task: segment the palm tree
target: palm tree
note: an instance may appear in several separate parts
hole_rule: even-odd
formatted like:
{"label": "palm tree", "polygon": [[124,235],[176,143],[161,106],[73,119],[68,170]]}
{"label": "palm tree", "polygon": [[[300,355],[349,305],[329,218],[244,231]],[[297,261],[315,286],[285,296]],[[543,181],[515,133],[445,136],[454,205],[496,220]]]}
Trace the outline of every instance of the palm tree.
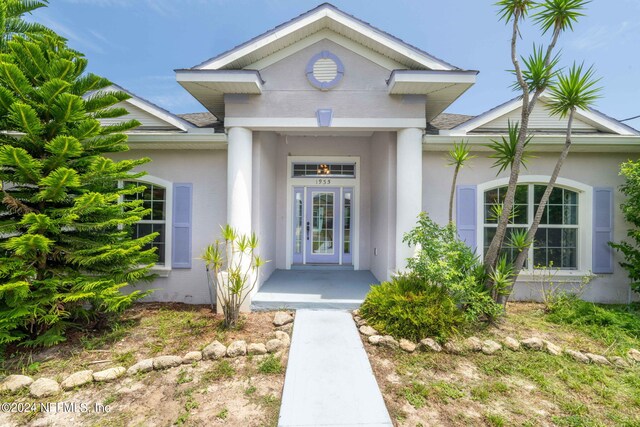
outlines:
{"label": "palm tree", "polygon": [[[585,0],[549,0],[539,3],[529,0],[498,0],[500,21],[512,22],[511,57],[517,82],[515,86],[522,92],[522,109],[519,134],[512,161],[508,187],[503,204],[503,211],[497,225],[496,232],[485,255],[484,264],[487,271],[494,271],[506,233],[509,220],[514,203],[516,190],[529,129],[529,118],[539,98],[554,80],[554,69],[558,61],[558,56],[553,53],[560,35],[565,31],[573,29],[573,24],[583,15],[581,12],[589,1]],[[520,25],[533,10],[537,10],[533,15],[534,22],[539,25],[543,35],[551,31],[551,40],[544,54],[542,47],[535,48],[530,57],[524,60],[524,70],[517,53],[517,42],[520,36]],[[486,283],[490,289],[492,283]]]}
{"label": "palm tree", "polygon": [[557,83],[549,88],[551,101],[549,103],[551,114],[564,118],[568,117],[565,143],[535,214],[532,224],[527,233],[526,240],[527,244],[519,253],[514,263],[514,283],[527,258],[530,245],[533,241],[552,191],[554,187],[561,169],[569,153],[572,142],[572,126],[576,109],[587,109],[598,98],[601,88],[596,86],[599,80],[595,78],[593,66],[585,70],[583,64],[579,65],[574,64],[566,75],[560,75]]}
{"label": "palm tree", "polygon": [[29,34],[45,33],[51,35],[55,35],[50,29],[41,24],[24,20],[24,15],[32,13],[34,10],[48,6],[48,0],[2,0],[0,3],[0,51],[3,51],[7,43],[14,35],[31,33]]}
{"label": "palm tree", "polygon": [[449,206],[449,224],[453,223],[453,204],[457,179],[460,169],[470,160],[477,156],[470,155],[470,150],[467,143],[463,141],[459,144],[455,143],[453,149],[450,150],[448,154],[448,164],[451,166],[455,166],[450,195]]}

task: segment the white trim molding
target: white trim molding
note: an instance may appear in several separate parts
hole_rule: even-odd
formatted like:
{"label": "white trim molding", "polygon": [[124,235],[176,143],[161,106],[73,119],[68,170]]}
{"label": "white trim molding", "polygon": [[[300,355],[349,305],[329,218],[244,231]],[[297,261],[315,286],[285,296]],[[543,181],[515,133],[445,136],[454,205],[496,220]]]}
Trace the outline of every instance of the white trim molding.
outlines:
{"label": "white trim molding", "polygon": [[325,3],[316,8],[239,46],[216,57],[210,59],[194,67],[198,69],[220,69],[231,66],[237,61],[284,39],[301,40],[317,31],[318,25],[328,28],[336,27],[341,28],[364,37],[380,49],[387,49],[400,56],[406,58],[407,62],[413,62],[429,69],[440,70],[448,70],[455,69],[455,67],[418,49],[351,16],[341,11],[332,5]]}
{"label": "white trim molding", "polygon": [[[640,136],[629,136],[593,133],[595,134],[572,134],[572,152],[621,152],[625,153],[634,152],[640,152]],[[493,134],[473,134],[462,137],[449,135],[425,135],[423,139],[423,151],[449,151],[453,145],[463,139],[475,152],[491,152],[489,145],[493,140],[500,139],[504,134],[491,133]],[[567,136],[559,134],[554,135],[540,134],[535,134],[528,148],[533,152],[561,152]]]}
{"label": "white trim molding", "polygon": [[[559,270],[559,277],[579,277],[588,274],[592,268],[592,226],[593,186],[569,179],[558,177],[555,186],[568,189],[578,193],[578,243],[577,270]],[[478,254],[484,259],[484,193],[489,190],[508,185],[509,181],[508,176],[477,185],[476,216],[476,238]],[[550,176],[542,175],[521,175],[518,181],[518,185],[537,184],[545,184],[549,182]],[[519,279],[531,278],[532,268],[521,271]]]}
{"label": "white trim molding", "polygon": [[425,128],[426,120],[422,118],[333,118],[330,127],[319,127],[318,122],[316,117],[311,118],[303,117],[227,117],[225,120],[225,127],[229,128],[234,127],[246,127],[255,130],[287,131],[290,130],[308,130],[316,132],[323,131],[329,132],[334,131],[355,129],[388,130],[396,130],[406,128]]}
{"label": "white trim molding", "polygon": [[[186,132],[190,130],[197,129],[193,124],[146,100],[138,96],[116,84],[113,84],[101,90],[103,92],[123,92],[129,95],[129,99],[124,101],[173,126],[182,131]],[[94,92],[90,92],[84,96],[89,98]]]}
{"label": "white trim molding", "polygon": [[[518,97],[504,103],[488,111],[449,130],[440,130],[440,135],[457,136],[464,136],[478,128],[522,107],[522,100]],[[640,133],[632,128],[608,116],[593,109],[585,110],[579,108],[576,112],[576,118],[580,119],[590,124],[599,129],[619,135],[624,136],[638,136]],[[539,97],[538,106],[542,102],[550,100],[550,98],[545,92]]]}
{"label": "white trim molding", "polygon": [[165,261],[164,265],[157,265],[153,268],[153,272],[157,272],[162,277],[167,277],[169,272],[172,270],[172,257],[171,259],[173,212],[173,182],[151,175],[146,175],[138,179],[131,180],[142,184],[147,183],[159,186],[165,188]]}

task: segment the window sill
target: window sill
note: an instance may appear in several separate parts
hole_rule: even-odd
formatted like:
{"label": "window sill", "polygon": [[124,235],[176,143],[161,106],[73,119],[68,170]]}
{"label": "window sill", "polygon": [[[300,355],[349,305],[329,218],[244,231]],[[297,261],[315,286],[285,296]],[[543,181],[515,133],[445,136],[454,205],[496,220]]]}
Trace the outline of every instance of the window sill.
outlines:
{"label": "window sill", "polygon": [[[573,270],[548,270],[545,272],[541,272],[534,274],[529,270],[522,270],[518,277],[518,280],[531,281],[541,280],[544,277],[548,277],[551,281],[556,280],[561,280],[580,279],[585,276],[592,275],[591,271]],[[547,274],[548,271],[551,274]]]}
{"label": "window sill", "polygon": [[164,266],[155,266],[150,269],[151,273],[155,274],[159,277],[169,277],[172,270],[170,267]]}

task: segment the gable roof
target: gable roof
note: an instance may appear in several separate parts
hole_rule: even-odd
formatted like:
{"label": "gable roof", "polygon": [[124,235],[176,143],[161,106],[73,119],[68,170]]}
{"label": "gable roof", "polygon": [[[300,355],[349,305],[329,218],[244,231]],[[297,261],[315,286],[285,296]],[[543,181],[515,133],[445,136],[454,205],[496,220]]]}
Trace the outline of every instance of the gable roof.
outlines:
{"label": "gable roof", "polygon": [[441,113],[428,123],[427,133],[432,134],[438,134],[440,130],[449,130],[453,128],[474,118],[475,116],[459,114],[445,113]]}
{"label": "gable roof", "polygon": [[[186,132],[197,127],[192,123],[174,114],[143,98],[138,96],[116,84],[113,84],[101,90],[104,91],[120,91],[128,94],[131,98],[123,102],[135,107],[127,110],[144,125],[136,129],[142,130],[152,128],[159,128],[171,130],[178,130]],[[144,121],[144,116],[139,117],[139,112],[150,117],[149,125],[145,126]],[[124,117],[118,117],[117,122],[122,121]],[[90,93],[85,96],[90,96]],[[124,106],[125,110],[128,107]]]}
{"label": "gable roof", "polygon": [[224,132],[224,124],[215,117],[212,113],[208,112],[199,112],[193,113],[178,114],[178,116],[187,121],[191,123],[195,126],[199,128],[212,128],[216,130],[216,132]]}
{"label": "gable roof", "polygon": [[326,28],[355,41],[381,54],[389,57],[410,69],[443,70],[459,70],[459,68],[428,53],[339,9],[330,3],[324,3],[246,42],[201,63],[192,68],[213,70],[228,69],[241,69],[310,35]]}
{"label": "gable roof", "polygon": [[[440,131],[440,135],[462,136],[480,130],[484,126],[490,123],[517,111],[522,107],[522,101],[521,97],[516,97],[485,112],[475,117],[461,123],[452,128]],[[585,110],[579,108],[576,112],[576,118],[582,125],[593,127],[595,131],[606,133],[628,136],[639,136],[640,132],[633,128],[592,108]],[[536,108],[540,108],[548,98],[544,94],[540,97]],[[536,130],[535,128],[531,128],[532,132]],[[538,130],[545,130],[547,129],[536,129]]]}

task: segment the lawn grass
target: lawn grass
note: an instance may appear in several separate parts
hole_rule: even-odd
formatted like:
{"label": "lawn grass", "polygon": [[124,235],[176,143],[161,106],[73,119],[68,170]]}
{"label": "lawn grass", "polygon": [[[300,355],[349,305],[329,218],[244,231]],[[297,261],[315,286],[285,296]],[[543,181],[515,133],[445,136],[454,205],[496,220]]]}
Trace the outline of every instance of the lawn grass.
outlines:
{"label": "lawn grass", "polygon": [[[526,426],[543,425],[572,426],[640,426],[640,365],[625,369],[609,366],[579,363],[566,356],[553,356],[545,352],[523,350],[515,352],[505,349],[493,356],[476,353],[457,355],[418,352],[410,354],[401,351],[366,345],[371,361],[390,413],[399,425],[452,425]],[[634,329],[626,326],[634,324],[638,312],[620,307],[597,307],[596,312],[607,320],[595,323],[584,321],[573,323],[567,319],[578,319],[582,316],[564,314],[553,317],[539,305],[516,305],[505,320],[495,327],[487,328],[476,332],[484,339],[492,338],[499,341],[507,335],[523,338],[537,335],[550,340],[564,348],[586,349],[608,355],[622,354],[630,347],[640,348],[640,342]]]}

